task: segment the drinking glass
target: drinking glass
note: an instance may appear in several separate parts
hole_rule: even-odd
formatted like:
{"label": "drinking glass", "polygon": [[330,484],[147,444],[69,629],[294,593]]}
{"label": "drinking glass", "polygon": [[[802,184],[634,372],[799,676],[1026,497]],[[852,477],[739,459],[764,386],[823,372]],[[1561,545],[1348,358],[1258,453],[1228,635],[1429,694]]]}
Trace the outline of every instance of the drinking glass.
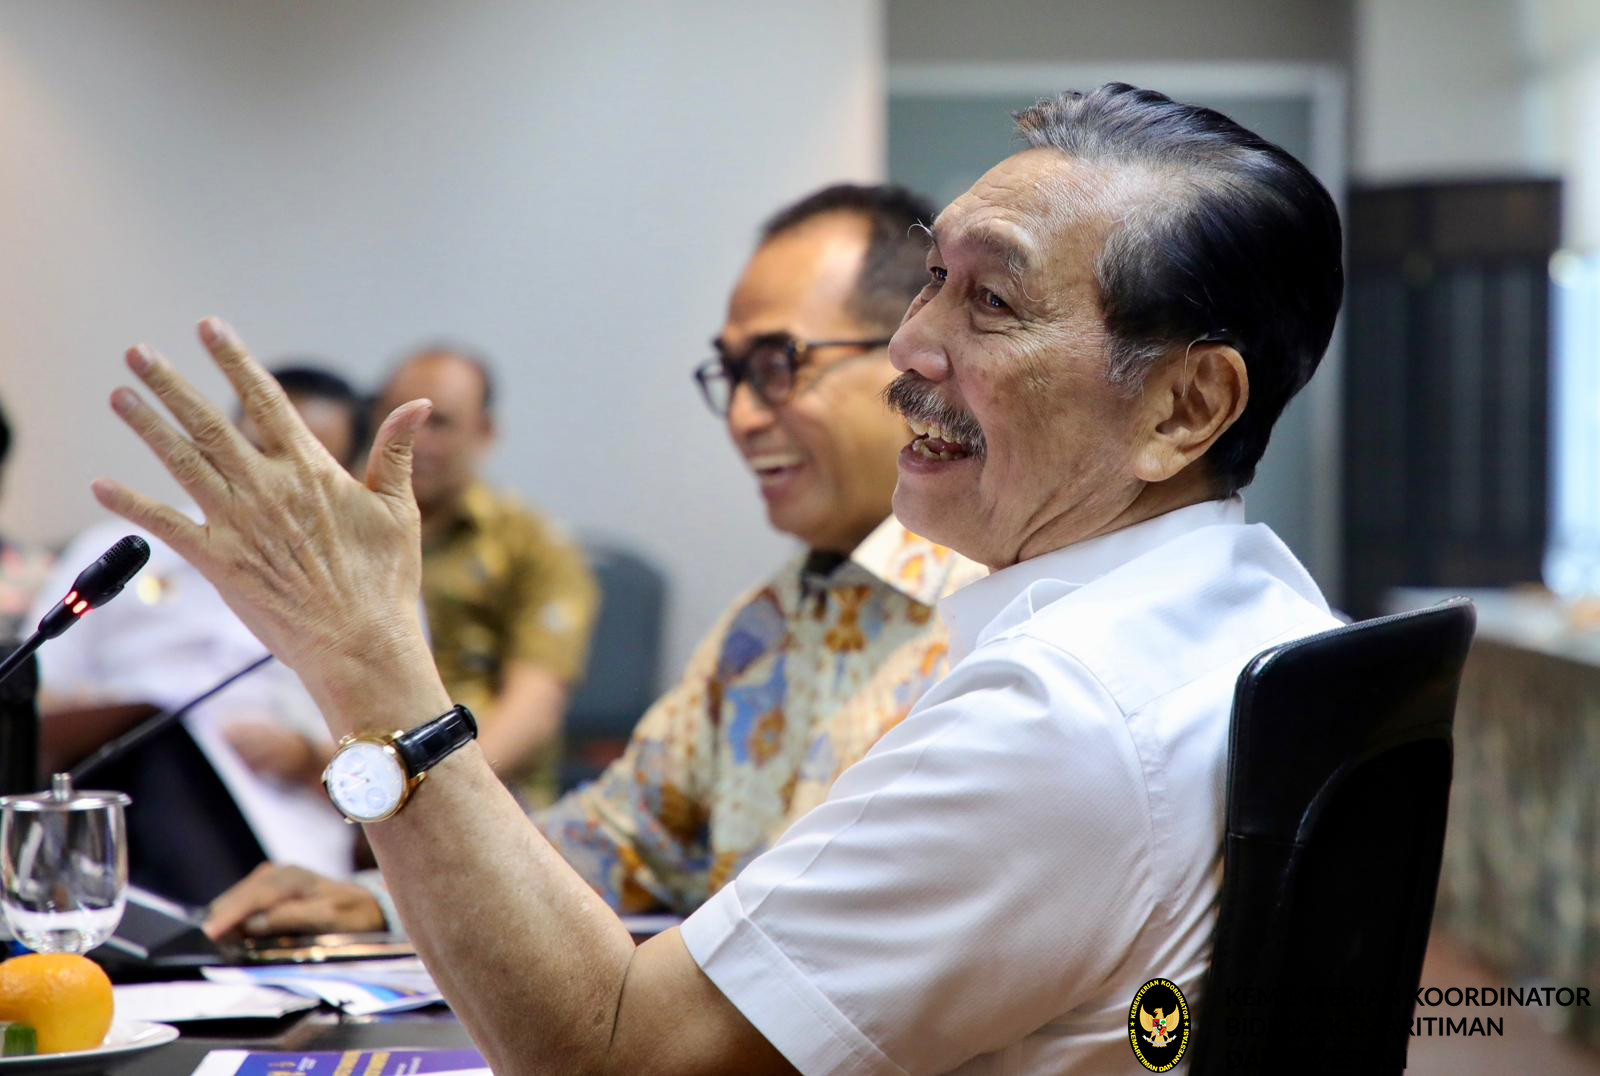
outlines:
{"label": "drinking glass", "polygon": [[128,881],[124,809],[131,801],[123,792],[74,791],[66,774],[56,774],[50,792],[0,797],[0,909],[12,934],[29,949],[39,952],[83,953],[107,941],[123,916]]}

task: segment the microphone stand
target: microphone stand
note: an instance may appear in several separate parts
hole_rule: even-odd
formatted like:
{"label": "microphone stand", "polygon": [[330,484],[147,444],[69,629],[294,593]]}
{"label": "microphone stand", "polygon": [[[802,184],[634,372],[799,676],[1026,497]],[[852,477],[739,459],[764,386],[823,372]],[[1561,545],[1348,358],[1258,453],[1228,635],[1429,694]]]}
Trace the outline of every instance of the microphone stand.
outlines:
{"label": "microphone stand", "polygon": [[[2,683],[22,666],[48,637],[36,631],[28,639],[17,646],[0,663],[0,683]],[[36,681],[37,673],[32,677]]]}
{"label": "microphone stand", "polygon": [[37,664],[30,649],[19,647],[0,665],[20,674],[8,682],[0,676],[0,795],[31,793],[40,789],[38,768],[40,723],[36,702],[38,679]]}

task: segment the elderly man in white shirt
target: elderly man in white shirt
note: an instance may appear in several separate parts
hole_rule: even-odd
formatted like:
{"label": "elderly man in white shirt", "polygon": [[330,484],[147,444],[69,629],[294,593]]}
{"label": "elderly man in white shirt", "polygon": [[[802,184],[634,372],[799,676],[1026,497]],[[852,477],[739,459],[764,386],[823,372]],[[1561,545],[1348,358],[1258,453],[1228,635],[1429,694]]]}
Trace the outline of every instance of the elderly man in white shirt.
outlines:
{"label": "elderly man in white shirt", "polygon": [[[337,736],[406,728],[439,747],[403,769],[431,774],[411,798],[366,784],[368,833],[409,933],[496,1072],[1106,1072],[1130,1068],[1127,1015],[1139,985],[1160,976],[1195,996],[1206,963],[1219,880],[1226,735],[1234,677],[1259,649],[1335,625],[1314,583],[1266,527],[1245,525],[1236,491],[1249,481],[1276,416],[1317,366],[1342,298],[1340,230],[1332,199],[1296,160],[1217,114],[1117,84],[1041,102],[1017,117],[1028,148],[996,166],[934,222],[929,282],[890,345],[901,374],[887,395],[915,435],[901,455],[896,511],[907,525],[990,566],[994,574],[946,601],[959,659],[949,676],[832,788],[831,795],[681,926],[640,945],[528,823],[469,740],[429,661],[416,616],[417,515],[408,480],[410,437],[430,406],[417,400],[393,412],[378,434],[365,486],[322,458],[230,328],[203,321],[200,337],[268,436],[263,453],[241,444],[170,364],[140,346],[128,364],[188,433],[187,438],[129,389],[112,404],[206,509],[207,529],[112,481],[95,484],[102,503],[165,538],[208,575],[257,634],[306,681]],[[350,773],[378,757],[357,743]]]}

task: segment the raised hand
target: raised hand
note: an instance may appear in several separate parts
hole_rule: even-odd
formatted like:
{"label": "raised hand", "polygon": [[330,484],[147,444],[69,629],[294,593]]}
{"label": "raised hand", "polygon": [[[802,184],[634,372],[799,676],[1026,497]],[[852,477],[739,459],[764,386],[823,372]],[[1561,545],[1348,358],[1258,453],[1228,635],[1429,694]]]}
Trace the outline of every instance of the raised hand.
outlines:
{"label": "raised hand", "polygon": [[432,405],[426,400],[410,401],[389,414],[375,437],[365,485],[349,475],[312,436],[273,378],[248,353],[231,329],[215,318],[201,322],[198,335],[260,432],[263,448],[257,449],[167,361],[143,345],[128,350],[126,363],[177,422],[181,432],[130,388],[119,388],[112,394],[112,408],[133,428],[201,509],[205,521],[198,525],[173,508],[103,478],[94,483],[95,496],[105,507],[160,537],[211,581],[228,604],[269,649],[301,676],[333,725],[355,708],[347,704],[400,670],[434,674],[419,620],[420,552],[419,517],[410,482],[411,439]]}

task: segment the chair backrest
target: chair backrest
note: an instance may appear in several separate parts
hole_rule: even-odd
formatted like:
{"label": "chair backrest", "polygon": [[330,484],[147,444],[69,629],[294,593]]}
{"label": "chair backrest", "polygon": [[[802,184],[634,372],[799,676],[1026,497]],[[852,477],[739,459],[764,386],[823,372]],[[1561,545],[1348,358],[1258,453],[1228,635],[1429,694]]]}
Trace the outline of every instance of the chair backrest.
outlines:
{"label": "chair backrest", "polygon": [[640,717],[656,697],[666,596],[665,578],[656,566],[634,551],[608,544],[588,542],[584,547],[601,589],[602,602],[591,645],[586,678],[569,704],[565,725],[565,759],[563,765],[563,786],[568,787],[592,776],[607,757],[619,753]]}
{"label": "chair backrest", "polygon": [[1405,1066],[1411,1015],[1431,923],[1442,855],[1452,763],[1452,729],[1458,684],[1476,620],[1472,603],[1459,597],[1434,607],[1358,623],[1270,649],[1254,658],[1237,682],[1230,738],[1223,881],[1212,961],[1195,1026],[1193,1072],[1204,1074],[1286,1070],[1398,1074]]}
{"label": "chair backrest", "polygon": [[141,744],[134,750],[87,773],[82,786],[127,792],[133,801],[126,813],[129,877],[130,883],[184,905],[205,906],[267,859],[265,852],[233,797],[201,749],[181,723],[173,723]]}

